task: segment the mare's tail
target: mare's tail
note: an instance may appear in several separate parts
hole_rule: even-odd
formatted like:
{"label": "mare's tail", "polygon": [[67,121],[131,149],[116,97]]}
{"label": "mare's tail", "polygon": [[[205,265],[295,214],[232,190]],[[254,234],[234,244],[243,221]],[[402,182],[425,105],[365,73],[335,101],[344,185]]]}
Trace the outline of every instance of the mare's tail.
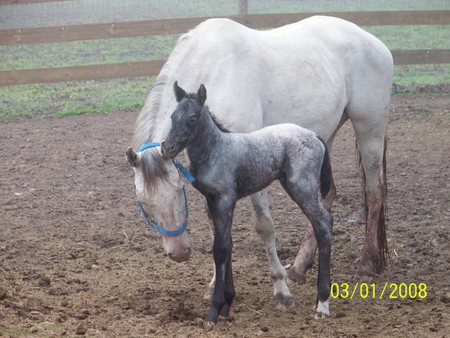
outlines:
{"label": "mare's tail", "polygon": [[323,139],[319,136],[317,136],[320,141],[321,141],[325,148],[325,151],[321,169],[320,180],[320,191],[323,198],[326,196],[330,189],[332,182],[332,172],[331,165],[328,148],[326,144]]}

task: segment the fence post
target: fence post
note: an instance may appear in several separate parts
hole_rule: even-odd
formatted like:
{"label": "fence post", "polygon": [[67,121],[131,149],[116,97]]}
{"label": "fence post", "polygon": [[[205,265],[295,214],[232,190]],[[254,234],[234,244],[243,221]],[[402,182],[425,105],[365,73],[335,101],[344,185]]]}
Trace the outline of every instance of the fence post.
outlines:
{"label": "fence post", "polygon": [[248,13],[248,0],[238,0],[239,2],[239,15],[247,15]]}

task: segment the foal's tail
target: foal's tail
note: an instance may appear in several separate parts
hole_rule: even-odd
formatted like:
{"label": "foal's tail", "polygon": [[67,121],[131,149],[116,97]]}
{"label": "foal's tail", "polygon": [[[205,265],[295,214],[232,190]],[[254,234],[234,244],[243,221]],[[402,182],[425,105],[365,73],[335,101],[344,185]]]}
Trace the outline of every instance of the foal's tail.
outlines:
{"label": "foal's tail", "polygon": [[321,169],[320,180],[320,191],[323,198],[326,196],[330,189],[332,182],[332,172],[331,165],[328,148],[324,140],[319,136],[317,136],[320,141],[321,141],[325,148],[325,151]]}

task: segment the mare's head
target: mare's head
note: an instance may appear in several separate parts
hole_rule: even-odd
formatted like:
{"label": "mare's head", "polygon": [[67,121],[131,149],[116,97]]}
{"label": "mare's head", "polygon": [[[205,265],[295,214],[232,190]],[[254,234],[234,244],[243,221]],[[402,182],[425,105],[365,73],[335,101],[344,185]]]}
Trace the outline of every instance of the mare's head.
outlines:
{"label": "mare's head", "polygon": [[[148,220],[165,229],[171,231],[179,230],[187,220],[186,217],[186,207],[183,182],[173,162],[162,155],[160,146],[156,146],[137,152],[130,146],[126,152],[127,160],[134,169],[134,178],[137,198]],[[190,241],[185,230],[181,235],[173,236],[163,235],[163,246],[169,258],[175,261],[180,262],[188,260],[191,252]]]}
{"label": "mare's head", "polygon": [[172,124],[168,137],[162,144],[162,153],[169,158],[173,158],[181,151],[196,137],[198,128],[202,126],[198,123],[202,116],[205,100],[206,102],[206,87],[202,84],[200,86],[196,94],[187,94],[183,89],[179,87],[177,82],[174,82],[174,89],[175,95],[178,103],[177,107],[171,116]]}

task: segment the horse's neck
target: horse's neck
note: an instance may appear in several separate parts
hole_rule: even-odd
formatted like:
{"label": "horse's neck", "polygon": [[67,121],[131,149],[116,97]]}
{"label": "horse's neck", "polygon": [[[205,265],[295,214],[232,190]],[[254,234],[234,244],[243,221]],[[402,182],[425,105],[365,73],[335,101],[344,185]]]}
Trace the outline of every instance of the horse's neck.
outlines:
{"label": "horse's neck", "polygon": [[200,162],[204,159],[208,157],[211,153],[217,151],[217,149],[222,148],[226,138],[228,137],[228,134],[221,131],[214,121],[209,112],[206,106],[202,114],[201,123],[198,127],[198,132],[196,137],[192,143],[187,147],[188,155],[190,159],[193,164]]}
{"label": "horse's neck", "polygon": [[169,132],[171,125],[171,121],[170,117],[171,113],[175,110],[177,103],[173,96],[173,92],[167,90],[167,92],[162,92],[160,100],[160,104],[154,123],[152,132],[152,136],[153,140],[160,141],[164,140],[167,136]]}

